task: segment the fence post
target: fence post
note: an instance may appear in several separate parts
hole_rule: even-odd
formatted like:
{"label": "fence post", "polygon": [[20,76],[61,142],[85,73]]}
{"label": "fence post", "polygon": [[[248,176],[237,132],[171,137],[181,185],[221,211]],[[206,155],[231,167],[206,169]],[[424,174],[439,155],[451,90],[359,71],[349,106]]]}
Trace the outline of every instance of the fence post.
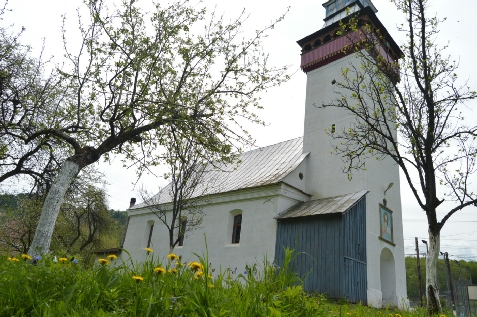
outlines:
{"label": "fence post", "polygon": [[447,271],[448,282],[450,290],[452,307],[452,310],[455,312],[456,309],[455,304],[454,290],[453,283],[451,275],[450,265],[448,256],[448,252],[445,252],[445,260]]}
{"label": "fence post", "polygon": [[415,237],[416,250],[417,260],[417,271],[419,288],[420,302],[420,306],[423,307],[423,298],[424,296],[422,288],[421,273],[420,263],[419,250],[418,243],[418,239],[419,238]]}

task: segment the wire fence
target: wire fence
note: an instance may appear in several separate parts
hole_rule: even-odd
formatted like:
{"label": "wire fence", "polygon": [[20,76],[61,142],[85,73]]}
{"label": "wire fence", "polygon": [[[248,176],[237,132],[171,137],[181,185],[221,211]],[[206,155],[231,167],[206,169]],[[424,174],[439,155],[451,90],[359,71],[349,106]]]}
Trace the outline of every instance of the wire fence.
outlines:
{"label": "wire fence", "polygon": [[[461,265],[457,260],[449,260],[449,269],[444,260],[439,260],[437,268],[437,272],[439,292],[441,304],[449,311],[455,311],[454,316],[468,317],[477,316],[477,310],[476,301],[469,301],[468,290],[467,286],[473,283],[470,268]],[[409,258],[406,262],[408,296],[412,307],[420,306],[421,304],[418,280],[417,271],[417,262],[416,258]],[[425,286],[426,276],[425,257],[420,259],[421,271],[421,288],[423,292],[423,302],[425,306]]]}

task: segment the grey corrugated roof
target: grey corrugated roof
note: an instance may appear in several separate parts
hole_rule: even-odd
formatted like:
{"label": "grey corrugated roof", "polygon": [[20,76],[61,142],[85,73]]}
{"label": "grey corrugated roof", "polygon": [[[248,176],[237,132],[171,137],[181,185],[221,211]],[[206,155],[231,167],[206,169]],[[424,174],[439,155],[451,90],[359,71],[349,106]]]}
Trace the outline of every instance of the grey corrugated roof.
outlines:
{"label": "grey corrugated roof", "polygon": [[338,196],[314,200],[297,204],[286,210],[274,218],[280,219],[300,217],[329,214],[338,213],[344,213],[350,208],[369,191],[364,190],[359,192]]}
{"label": "grey corrugated roof", "polygon": [[[238,163],[223,164],[218,168],[213,168],[204,175],[204,181],[196,189],[192,197],[221,193],[242,189],[278,183],[301,163],[309,153],[303,153],[303,137],[298,138],[243,153],[239,157]],[[170,202],[170,183],[150,200],[156,204],[161,204]],[[146,205],[142,203],[130,208],[134,209],[140,208]]]}

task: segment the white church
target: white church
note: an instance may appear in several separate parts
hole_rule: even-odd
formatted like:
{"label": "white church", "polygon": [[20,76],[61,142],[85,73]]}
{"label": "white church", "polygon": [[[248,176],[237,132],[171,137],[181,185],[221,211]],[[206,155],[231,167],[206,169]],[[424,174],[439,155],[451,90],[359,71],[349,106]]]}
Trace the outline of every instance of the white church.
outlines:
{"label": "white church", "polygon": [[[323,131],[332,127],[338,130],[352,125],[355,118],[337,108],[319,108],[315,106],[336,99],[332,81],[342,79],[341,70],[351,64],[360,65],[359,57],[350,50],[342,50],[348,44],[346,36],[338,36],[339,21],[351,12],[356,12],[362,20],[373,25],[386,35],[387,49],[380,52],[395,61],[403,54],[376,16],[376,9],[370,0],[331,0],[323,4],[326,9],[325,25],[322,29],[298,41],[302,50],[301,66],[307,77],[304,129],[303,137],[286,141],[240,154],[239,162],[207,174],[207,202],[202,207],[204,214],[201,226],[185,238],[173,251],[185,260],[196,260],[194,253],[205,253],[204,235],[207,240],[209,262],[215,267],[243,273],[247,264],[262,263],[265,257],[280,264],[283,259],[285,246],[294,249],[299,253],[293,268],[300,276],[309,273],[305,282],[305,289],[328,294],[328,298],[342,298],[376,307],[390,304],[406,309],[407,299],[399,173],[398,167],[389,159],[378,161],[370,159],[365,170],[354,173],[351,180],[342,172],[343,164],[338,156],[330,154],[332,139]],[[166,256],[169,251],[168,233],[159,219],[144,202],[128,209],[128,224],[122,247],[130,253],[134,261],[143,261],[146,255],[143,248],[152,247],[155,255]],[[164,210],[170,207],[165,188],[158,195],[165,198],[160,202]],[[127,257],[124,251],[120,256]]]}

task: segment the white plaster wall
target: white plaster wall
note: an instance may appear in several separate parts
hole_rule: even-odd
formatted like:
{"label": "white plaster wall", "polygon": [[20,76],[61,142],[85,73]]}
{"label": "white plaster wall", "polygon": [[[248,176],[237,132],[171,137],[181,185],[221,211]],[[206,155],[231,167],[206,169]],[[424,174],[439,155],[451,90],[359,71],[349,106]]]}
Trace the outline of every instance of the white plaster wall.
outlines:
{"label": "white plaster wall", "polygon": [[[204,206],[204,215],[202,227],[186,235],[183,246],[174,248],[174,253],[183,257],[183,261],[196,261],[197,257],[193,253],[206,254],[205,238],[207,240],[208,256],[209,262],[217,271],[229,268],[237,274],[244,272],[246,264],[263,264],[263,260],[267,258],[269,262],[273,261],[275,252],[276,229],[277,225],[274,217],[280,212],[290,207],[300,201],[306,200],[307,196],[284,184],[278,184],[262,188],[238,191],[230,194],[213,197],[210,205]],[[129,212],[130,220],[124,244],[124,248],[130,253],[134,261],[141,262],[145,260],[146,256],[145,246],[148,241],[144,239],[148,221],[155,220],[155,225],[150,246],[154,249],[154,256],[166,263],[165,258],[169,252],[167,231],[156,216],[145,210],[136,210]],[[243,214],[240,244],[231,244],[232,235],[230,228],[232,224],[231,219],[231,214],[236,215],[239,209]],[[128,255],[123,252],[121,256],[124,261]]]}
{"label": "white plaster wall", "polygon": [[[389,248],[393,254],[396,266],[396,289],[397,299],[395,304],[400,306],[407,296],[405,275],[403,234],[399,179],[399,169],[390,158],[380,161],[371,158],[366,161],[366,170],[353,172],[352,179],[348,181],[348,175],[342,172],[345,165],[339,156],[329,153],[332,149],[332,139],[323,131],[335,124],[337,132],[351,126],[356,118],[341,109],[331,107],[323,109],[317,109],[318,105],[330,103],[339,96],[334,92],[339,88],[331,84],[332,80],[339,82],[343,80],[341,69],[348,67],[352,64],[359,66],[360,62],[357,56],[353,54],[311,72],[307,73],[307,86],[304,131],[304,152],[310,152],[308,159],[305,177],[306,183],[306,192],[313,195],[312,199],[336,196],[365,189],[369,191],[366,198],[367,208],[367,263],[368,285],[368,304],[377,307],[381,307],[380,258],[381,250],[385,247]],[[394,246],[379,239],[380,231],[379,204],[383,201],[384,191],[390,183],[394,183],[393,187],[386,193],[387,207],[393,211],[394,237]]]}
{"label": "white plaster wall", "polygon": [[[283,182],[284,182],[300,190],[305,192],[306,190],[306,180],[307,158],[305,158],[296,168],[285,177],[284,176]],[[300,172],[303,176],[303,180],[299,178]]]}

